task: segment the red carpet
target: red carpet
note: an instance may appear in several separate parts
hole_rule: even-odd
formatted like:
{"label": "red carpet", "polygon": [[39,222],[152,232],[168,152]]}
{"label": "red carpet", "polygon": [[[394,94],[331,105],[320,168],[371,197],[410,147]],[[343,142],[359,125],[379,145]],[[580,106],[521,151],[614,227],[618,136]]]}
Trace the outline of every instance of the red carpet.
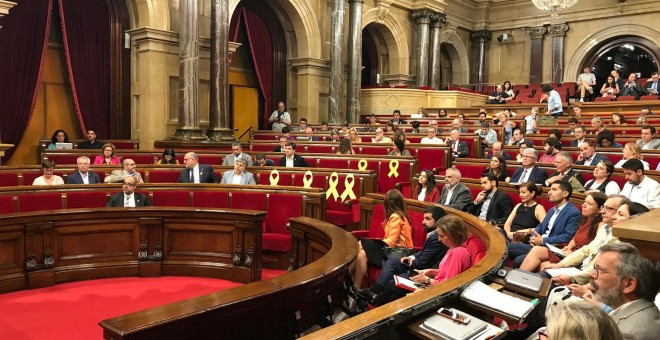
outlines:
{"label": "red carpet", "polygon": [[[206,278],[174,277],[162,277],[160,278],[122,278],[86,281],[62,284],[46,288],[9,293],[0,295],[0,339],[20,340],[25,339],[102,339],[102,330],[97,323],[104,319],[214,292],[242,285],[230,281]],[[263,269],[263,281],[282,274],[284,271]]]}

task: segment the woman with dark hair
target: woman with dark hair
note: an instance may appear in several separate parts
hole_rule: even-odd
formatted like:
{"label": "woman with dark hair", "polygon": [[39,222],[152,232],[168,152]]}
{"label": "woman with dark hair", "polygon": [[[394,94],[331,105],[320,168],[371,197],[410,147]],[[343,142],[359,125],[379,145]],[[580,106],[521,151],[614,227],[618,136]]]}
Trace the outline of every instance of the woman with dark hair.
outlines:
{"label": "woman with dark hair", "polygon": [[115,155],[115,150],[116,150],[115,146],[111,143],[107,143],[102,146],[101,151],[101,155],[96,156],[94,160],[93,164],[98,165],[109,164],[113,164],[117,165],[122,163],[119,157]]}
{"label": "woman with dark hair", "polygon": [[393,132],[393,139],[401,139],[405,144],[409,144],[411,142],[407,140],[405,133],[402,129],[400,129]]}
{"label": "woman with dark hair", "polygon": [[613,125],[618,125],[627,124],[624,115],[620,113],[614,113],[612,114],[611,123]]}
{"label": "woman with dark hair", "polygon": [[602,97],[606,97],[611,99],[612,101],[616,98],[620,91],[619,85],[618,85],[613,76],[611,76],[611,75],[607,77],[607,81],[605,82],[601,88],[600,92],[602,96]]}
{"label": "woman with dark hair", "polygon": [[340,139],[339,133],[337,129],[332,129],[330,133],[330,141],[333,142],[338,142]]}
{"label": "woman with dark hair", "polygon": [[348,138],[344,138],[339,141],[339,144],[337,154],[347,154],[352,155],[350,154],[355,154],[354,150],[352,148],[352,143],[350,139]]}
{"label": "woman with dark hair", "polygon": [[56,143],[68,143],[69,141],[68,137],[65,131],[61,129],[57,129],[53,134],[51,138],[51,142],[47,147],[47,149],[56,149]]}
{"label": "woman with dark hair", "polygon": [[513,239],[514,232],[524,230],[530,230],[534,228],[545,218],[546,214],[545,208],[534,200],[541,195],[541,190],[534,182],[528,181],[521,184],[519,188],[519,196],[521,200],[513,209],[504,225],[504,229],[509,239]]}
{"label": "woman with dark hair", "polygon": [[438,115],[439,118],[445,118],[447,117],[447,113],[445,109],[440,109]]}
{"label": "woman with dark hair", "polygon": [[590,180],[585,183],[584,187],[586,191],[597,190],[604,193],[608,195],[619,194],[620,190],[619,186],[616,182],[611,180],[610,177],[614,170],[614,164],[609,160],[601,160],[595,167],[593,171],[594,179]]}
{"label": "woman with dark hair", "polygon": [[596,137],[597,143],[597,148],[623,148],[623,146],[617,142],[615,140],[615,135],[612,131],[605,129],[598,133]]}
{"label": "woman with dark hair", "polygon": [[399,138],[395,138],[393,141],[394,149],[387,155],[396,156],[411,156],[410,152],[407,150],[405,150],[405,144],[403,140]]}
{"label": "woman with dark hair", "polygon": [[[562,249],[563,253],[567,255],[585,245],[589,244],[594,238],[602,220],[602,216],[600,212],[603,205],[608,198],[604,193],[596,191],[588,194],[585,198],[582,208],[582,214],[577,231],[569,243]],[[523,270],[533,272],[538,271],[542,264],[557,263],[562,259],[544,245],[534,246],[525,258],[520,267]]]}
{"label": "woman with dark hair", "polygon": [[506,80],[503,84],[502,88],[503,92],[507,93],[509,97],[505,99],[507,100],[507,101],[515,99],[515,92],[510,82],[511,81]]}
{"label": "woman with dark hair", "polygon": [[420,172],[418,182],[418,186],[415,194],[413,198],[415,198],[419,201],[431,202],[435,202],[440,198],[440,193],[436,185],[434,174],[429,170],[424,170]]}
{"label": "woman with dark hair", "polygon": [[367,267],[368,263],[381,269],[383,260],[388,260],[383,247],[401,247],[410,248],[414,247],[412,237],[412,229],[404,198],[399,191],[395,189],[391,189],[385,195],[383,204],[385,212],[386,220],[381,223],[384,231],[384,239],[380,240],[365,238],[361,238],[358,242],[358,252],[357,257],[350,269],[353,282],[357,288],[360,288],[367,271]]}
{"label": "woman with dark hair", "polygon": [[161,159],[158,160],[157,164],[179,164],[179,162],[176,158],[176,156],[175,152],[173,148],[167,148],[163,151]]}
{"label": "woman with dark hair", "polygon": [[612,223],[613,227],[617,227],[619,224],[629,220],[642,214],[651,211],[647,207],[642,204],[635,202],[630,203],[621,205],[614,216],[612,218]]}
{"label": "woman with dark hair", "polygon": [[501,156],[493,156],[489,165],[483,172],[485,174],[489,174],[491,173],[497,176],[498,181],[503,182],[508,182],[509,177],[507,175],[507,165],[505,159]]}
{"label": "woman with dark hair", "polygon": [[53,174],[55,163],[52,161],[47,159],[42,162],[42,167],[43,175],[35,178],[32,184],[34,186],[44,186],[61,185],[65,184],[62,177]]}
{"label": "woman with dark hair", "polygon": [[386,133],[390,133],[394,132],[395,128],[394,123],[391,121],[387,121],[385,125],[386,125],[385,132]]}
{"label": "woman with dark hair", "polygon": [[550,129],[548,133],[548,138],[553,137],[560,141],[563,135],[562,134],[560,130],[556,129]]}

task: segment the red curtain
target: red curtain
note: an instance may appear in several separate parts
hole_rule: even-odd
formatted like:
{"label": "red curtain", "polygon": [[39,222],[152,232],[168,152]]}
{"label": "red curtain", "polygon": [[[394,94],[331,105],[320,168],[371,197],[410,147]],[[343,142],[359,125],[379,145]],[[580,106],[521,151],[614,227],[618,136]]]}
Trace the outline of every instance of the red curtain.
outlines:
{"label": "red curtain", "polygon": [[110,23],[109,12],[106,7],[105,1],[79,0],[58,0],[68,72],[77,116],[84,136],[88,128],[95,130],[99,139],[110,138],[110,119]]}
{"label": "red curtain", "polygon": [[[50,24],[51,0],[11,0],[18,4],[10,10],[10,14],[0,19],[0,75],[0,137],[3,142],[18,145],[22,138],[34,108],[39,88],[43,63],[47,47],[47,43]],[[10,158],[16,148],[12,148],[3,158],[3,163]]]}

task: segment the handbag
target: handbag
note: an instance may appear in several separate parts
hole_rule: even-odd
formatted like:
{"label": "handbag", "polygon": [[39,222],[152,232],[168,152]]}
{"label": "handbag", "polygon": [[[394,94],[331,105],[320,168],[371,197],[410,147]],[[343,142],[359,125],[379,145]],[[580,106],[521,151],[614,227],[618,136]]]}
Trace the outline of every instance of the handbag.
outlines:
{"label": "handbag", "polygon": [[415,253],[417,251],[413,248],[399,247],[395,247],[385,246],[383,249],[384,254],[386,258],[392,258],[398,260],[402,259],[401,258],[409,256]]}

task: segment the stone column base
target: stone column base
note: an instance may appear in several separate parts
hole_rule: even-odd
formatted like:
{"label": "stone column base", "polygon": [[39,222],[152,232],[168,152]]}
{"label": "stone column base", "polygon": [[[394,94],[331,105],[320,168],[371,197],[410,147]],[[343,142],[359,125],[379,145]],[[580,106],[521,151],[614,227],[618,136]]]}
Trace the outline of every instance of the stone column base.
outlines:
{"label": "stone column base", "polygon": [[205,135],[209,137],[207,138],[212,141],[235,141],[236,139],[233,132],[229,129],[225,128],[218,128],[214,129],[208,129]]}
{"label": "stone column base", "polygon": [[203,134],[201,129],[179,128],[177,128],[175,134],[169,138],[175,140],[208,140],[209,138]]}

